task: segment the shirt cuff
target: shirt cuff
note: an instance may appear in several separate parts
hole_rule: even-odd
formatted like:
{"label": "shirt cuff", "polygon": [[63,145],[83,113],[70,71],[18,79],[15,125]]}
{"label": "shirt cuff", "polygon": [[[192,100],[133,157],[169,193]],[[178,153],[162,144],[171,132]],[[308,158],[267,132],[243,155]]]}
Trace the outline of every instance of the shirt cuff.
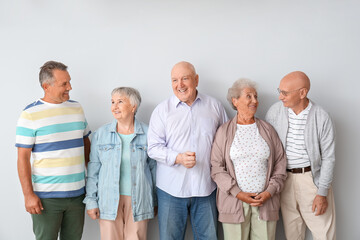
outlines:
{"label": "shirt cuff", "polygon": [[99,208],[98,205],[98,203],[96,201],[88,199],[85,198],[83,202],[86,204],[86,209],[88,210],[92,209]]}
{"label": "shirt cuff", "polygon": [[327,196],[328,194],[328,189],[327,188],[319,187],[317,193],[317,195],[323,196]]}
{"label": "shirt cuff", "polygon": [[176,158],[179,153],[174,151],[169,151],[168,154],[166,161],[167,165],[172,166],[175,164]]}

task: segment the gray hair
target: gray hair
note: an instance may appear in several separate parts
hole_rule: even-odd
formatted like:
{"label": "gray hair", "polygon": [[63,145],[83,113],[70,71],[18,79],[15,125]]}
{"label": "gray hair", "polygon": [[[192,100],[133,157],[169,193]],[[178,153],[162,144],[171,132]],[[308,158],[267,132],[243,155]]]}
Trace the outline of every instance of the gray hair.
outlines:
{"label": "gray hair", "polygon": [[239,79],[233,83],[232,87],[228,89],[227,99],[230,104],[235,111],[236,109],[237,108],[233,105],[232,100],[233,98],[238,99],[241,95],[242,91],[246,88],[252,88],[256,90],[257,92],[257,86],[256,82],[253,81],[245,78],[241,78]]}
{"label": "gray hair", "polygon": [[141,101],[141,96],[138,90],[130,87],[119,87],[112,90],[111,95],[112,96],[116,94],[120,95],[125,96],[129,99],[130,103],[132,106],[136,106],[135,113],[136,114],[138,108],[139,108]]}
{"label": "gray hair", "polygon": [[39,80],[41,87],[45,83],[53,84],[54,80],[53,75],[53,71],[57,69],[58,70],[67,71],[67,66],[60,62],[52,61],[48,61],[39,69],[41,69],[39,75]]}

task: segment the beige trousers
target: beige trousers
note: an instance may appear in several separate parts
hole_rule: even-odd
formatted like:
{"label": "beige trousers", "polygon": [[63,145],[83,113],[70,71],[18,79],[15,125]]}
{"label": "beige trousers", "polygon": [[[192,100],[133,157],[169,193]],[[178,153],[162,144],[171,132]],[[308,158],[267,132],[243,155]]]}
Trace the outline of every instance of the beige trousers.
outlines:
{"label": "beige trousers", "polygon": [[281,209],[286,237],[289,240],[301,240],[305,239],[306,225],[312,233],[314,240],[336,240],[335,225],[335,206],[332,188],[330,188],[327,196],[328,206],[326,212],[322,215],[316,216],[312,211],[312,205],[318,189],[313,182],[313,178],[310,170],[310,172],[296,174],[288,173],[283,192],[281,194]]}
{"label": "beige trousers", "polygon": [[243,202],[243,208],[245,221],[239,224],[223,223],[224,240],[249,240],[247,239],[256,240],[275,240],[276,226],[277,221],[268,221],[260,220],[259,215],[259,211],[258,207],[254,207],[248,204]]}
{"label": "beige trousers", "polygon": [[131,206],[131,197],[122,195],[121,194],[116,218],[114,221],[101,219],[99,220],[101,239],[102,240],[146,240],[147,232],[147,225],[149,220],[145,220],[137,222],[134,222],[133,217]]}

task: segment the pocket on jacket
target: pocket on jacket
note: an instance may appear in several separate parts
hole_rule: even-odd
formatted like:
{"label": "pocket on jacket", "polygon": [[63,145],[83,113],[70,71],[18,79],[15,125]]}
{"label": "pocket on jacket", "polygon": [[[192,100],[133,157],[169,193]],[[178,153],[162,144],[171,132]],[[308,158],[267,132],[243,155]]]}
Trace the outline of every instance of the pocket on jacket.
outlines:
{"label": "pocket on jacket", "polygon": [[114,153],[115,151],[121,149],[115,144],[103,144],[98,146],[99,154],[99,158],[102,163],[104,163],[108,162],[114,157]]}

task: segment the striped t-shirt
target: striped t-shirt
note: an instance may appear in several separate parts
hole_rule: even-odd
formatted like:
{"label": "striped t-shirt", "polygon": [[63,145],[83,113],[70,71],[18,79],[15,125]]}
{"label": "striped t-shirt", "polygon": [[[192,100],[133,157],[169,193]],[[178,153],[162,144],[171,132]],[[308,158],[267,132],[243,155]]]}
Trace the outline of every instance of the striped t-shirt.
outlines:
{"label": "striped t-shirt", "polygon": [[16,147],[28,148],[32,148],[32,178],[34,193],[41,198],[58,198],[75,197],[85,193],[85,176],[84,153],[84,145],[83,138],[89,135],[90,131],[81,106],[78,102],[69,100],[60,104],[54,104],[45,102],[39,99],[25,108],[19,118],[16,130]]}
{"label": "striped t-shirt", "polygon": [[290,107],[288,110],[288,116],[289,124],[286,142],[286,147],[287,163],[288,161],[287,167],[288,169],[299,168],[310,166],[310,161],[306,149],[304,137],[304,132],[308,114],[310,109],[312,105],[310,100],[308,106],[300,113],[297,116]]}

